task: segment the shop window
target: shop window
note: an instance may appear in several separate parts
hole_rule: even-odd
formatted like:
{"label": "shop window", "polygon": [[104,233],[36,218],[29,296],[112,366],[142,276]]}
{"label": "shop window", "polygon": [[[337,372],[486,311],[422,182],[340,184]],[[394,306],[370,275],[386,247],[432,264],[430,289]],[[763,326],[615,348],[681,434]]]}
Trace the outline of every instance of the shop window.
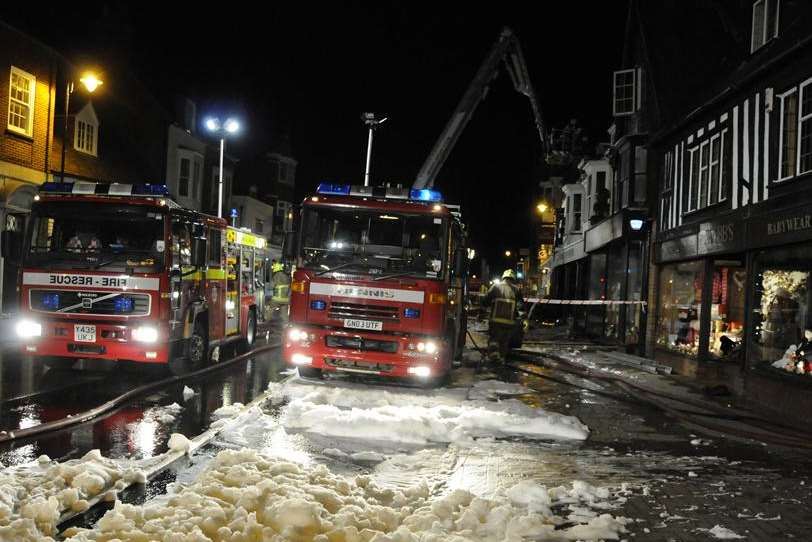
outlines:
{"label": "shop window", "polygon": [[742,348],[744,336],[743,331],[745,311],[746,273],[742,262],[731,260],[729,261],[715,261],[712,279],[712,291],[710,303],[710,326],[709,353],[712,357],[737,361]]}
{"label": "shop window", "polygon": [[[608,253],[606,292],[606,299],[617,301],[622,300],[623,290],[623,284],[626,278],[626,260],[623,244],[617,243]],[[606,306],[605,327],[605,336],[609,339],[620,339],[621,308],[621,304],[610,304]]]}
{"label": "shop window", "polygon": [[810,372],[811,367],[805,363],[808,349],[812,353],[807,341],[801,342],[807,329],[812,328],[812,318],[810,314],[810,278],[812,274],[812,263],[808,257],[810,248],[807,244],[795,247],[761,252],[756,255],[754,264],[755,276],[753,314],[753,347],[749,353],[751,364],[798,372]]}
{"label": "shop window", "polygon": [[[628,258],[627,289],[626,300],[633,301],[641,301],[643,296],[642,288],[643,286],[643,277],[642,242],[637,241],[628,243]],[[641,336],[641,326],[642,306],[638,303],[626,305],[625,344],[638,344]]]}
{"label": "shop window", "polygon": [[657,324],[657,345],[663,349],[694,357],[698,355],[702,297],[702,291],[704,280],[704,261],[694,261],[663,266],[660,275],[660,309]]}

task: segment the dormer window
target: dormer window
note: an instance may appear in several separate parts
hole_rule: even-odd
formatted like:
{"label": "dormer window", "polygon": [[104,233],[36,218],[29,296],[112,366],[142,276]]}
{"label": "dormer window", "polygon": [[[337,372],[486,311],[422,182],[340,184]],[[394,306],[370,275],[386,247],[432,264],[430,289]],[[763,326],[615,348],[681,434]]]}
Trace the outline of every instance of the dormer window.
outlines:
{"label": "dormer window", "polygon": [[752,14],[751,53],[759,49],[769,41],[778,35],[778,28],[780,5],[780,0],[758,0],[753,3]]}
{"label": "dormer window", "polygon": [[90,102],[76,115],[74,131],[74,147],[77,151],[94,156],[97,156],[99,122],[92,104]]}
{"label": "dormer window", "polygon": [[640,69],[626,69],[613,72],[613,117],[631,115],[640,109],[641,90],[640,86],[641,82],[640,73]]}

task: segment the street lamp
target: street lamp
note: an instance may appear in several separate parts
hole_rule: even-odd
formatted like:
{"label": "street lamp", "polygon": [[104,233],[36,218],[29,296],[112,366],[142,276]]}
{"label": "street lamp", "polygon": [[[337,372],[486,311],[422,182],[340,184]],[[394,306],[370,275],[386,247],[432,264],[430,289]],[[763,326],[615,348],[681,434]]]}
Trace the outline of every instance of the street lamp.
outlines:
{"label": "street lamp", "polygon": [[379,125],[384,123],[389,118],[387,117],[380,119],[376,118],[374,113],[367,112],[362,115],[362,120],[368,127],[369,132],[364,182],[364,186],[369,186],[370,182],[370,176],[371,154],[373,138],[373,132]]}
{"label": "street lamp", "polygon": [[512,254],[510,250],[506,250],[504,253],[505,257],[510,258]]}
{"label": "street lamp", "polygon": [[541,202],[537,204],[536,208],[539,213],[543,215],[547,210],[548,208],[547,204],[545,202]]}
{"label": "street lamp", "polygon": [[210,117],[205,120],[205,125],[206,129],[219,137],[220,141],[219,169],[218,192],[218,218],[222,218],[223,192],[223,177],[224,145],[226,136],[234,135],[240,131],[240,124],[238,120],[232,117],[227,118],[223,123],[217,117]]}
{"label": "street lamp", "polygon": [[[65,106],[62,136],[62,147],[60,173],[60,182],[64,182],[65,155],[66,151],[69,114],[70,96],[74,90],[74,81],[72,80],[66,84]],[[79,81],[89,93],[93,93],[97,88],[103,84],[103,81],[98,78],[93,72],[85,72],[82,76]]]}

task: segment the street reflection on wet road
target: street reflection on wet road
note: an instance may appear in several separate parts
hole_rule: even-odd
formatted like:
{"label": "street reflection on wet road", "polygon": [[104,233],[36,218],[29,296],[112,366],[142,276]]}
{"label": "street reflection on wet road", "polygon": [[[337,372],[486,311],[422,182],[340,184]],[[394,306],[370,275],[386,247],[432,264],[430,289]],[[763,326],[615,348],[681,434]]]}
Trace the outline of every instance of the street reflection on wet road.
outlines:
{"label": "street reflection on wet road", "polygon": [[[43,453],[56,460],[77,457],[92,449],[100,449],[102,454],[109,457],[147,458],[164,452],[170,435],[177,432],[192,437],[204,431],[210,424],[212,412],[224,405],[248,402],[265,390],[269,381],[282,379],[280,372],[283,368],[278,348],[205,376],[173,385],[141,398],[98,419],[33,439],[15,441],[0,446],[0,465],[15,465],[31,461]],[[89,370],[61,370],[47,369],[34,365],[30,359],[8,355],[0,361],[0,400],[0,430],[14,430],[64,418],[95,407],[135,387],[168,377],[164,371],[129,366]],[[183,394],[185,385],[193,391],[195,395]]]}

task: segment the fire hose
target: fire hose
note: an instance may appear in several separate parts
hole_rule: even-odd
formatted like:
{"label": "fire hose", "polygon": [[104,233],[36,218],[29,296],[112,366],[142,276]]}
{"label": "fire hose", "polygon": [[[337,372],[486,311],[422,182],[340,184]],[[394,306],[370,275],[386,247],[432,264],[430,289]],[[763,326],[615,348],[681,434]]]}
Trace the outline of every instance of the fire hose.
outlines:
{"label": "fire hose", "polygon": [[193,372],[178,376],[173,376],[132,389],[92,409],[75,414],[70,417],[43,423],[27,428],[4,432],[0,432],[0,443],[13,441],[31,437],[63,429],[70,426],[84,423],[94,419],[126,403],[134,398],[145,394],[153,390],[161,388],[210,373],[214,372],[262,353],[280,347],[280,342],[257,347],[250,351],[223,362],[218,363]]}

